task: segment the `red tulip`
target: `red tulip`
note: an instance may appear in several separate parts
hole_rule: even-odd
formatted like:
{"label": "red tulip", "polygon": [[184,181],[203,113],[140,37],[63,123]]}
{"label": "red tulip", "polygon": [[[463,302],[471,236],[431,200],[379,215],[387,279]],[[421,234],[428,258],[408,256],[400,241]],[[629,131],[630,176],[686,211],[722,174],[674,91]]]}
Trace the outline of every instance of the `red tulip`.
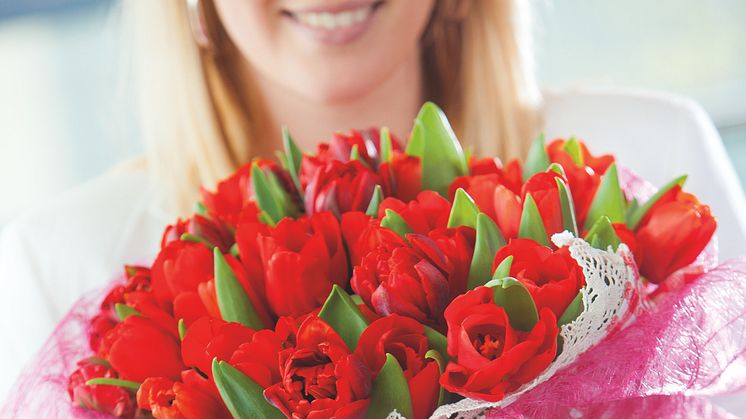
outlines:
{"label": "red tulip", "polygon": [[341,222],[341,228],[344,240],[350,256],[350,262],[353,267],[360,264],[363,257],[373,250],[381,246],[389,250],[406,245],[406,241],[394,231],[380,226],[380,220],[375,218],[370,217],[361,212],[351,212],[343,215]]}
{"label": "red tulip", "polygon": [[179,378],[181,371],[185,368],[181,360],[179,340],[174,323],[173,330],[166,330],[151,319],[137,315],[130,315],[119,324],[104,335],[98,352],[99,356],[107,360],[118,373],[121,379],[141,382],[150,377],[157,376],[175,379]]}
{"label": "red tulip", "polygon": [[94,410],[117,417],[132,417],[135,413],[135,400],[129,391],[121,387],[106,385],[87,385],[87,381],[96,378],[118,378],[117,373],[103,362],[89,357],[77,363],[78,368],[69,377],[67,389],[69,397],[74,405],[85,408]]}
{"label": "red tulip", "polygon": [[232,418],[220,399],[196,385],[190,383],[171,380],[167,378],[157,377],[152,377],[145,380],[138,391],[137,396],[138,406],[142,409],[150,411],[155,419],[190,419],[213,418]]}
{"label": "red tulip", "polygon": [[381,164],[378,171],[383,183],[384,196],[392,196],[406,202],[416,199],[417,195],[423,190],[422,185],[422,170],[421,163],[419,158],[401,153],[394,153],[391,161]]}
{"label": "red tulip", "polygon": [[367,409],[372,383],[370,370],[358,356],[351,353],[342,339],[330,326],[318,317],[310,316],[301,325],[298,331],[296,346],[280,351],[279,358],[281,381],[266,389],[264,393],[267,400],[279,409],[289,418],[363,418]]}
{"label": "red tulip", "polygon": [[176,224],[168,226],[164,232],[161,242],[161,248],[172,242],[179,240],[183,234],[189,234],[205,240],[212,245],[220,248],[223,253],[228,253],[234,242],[233,235],[230,226],[222,221],[218,218],[213,219],[207,218],[198,214],[196,214],[185,220],[178,220]]}
{"label": "red tulip", "polygon": [[376,185],[381,183],[379,176],[359,161],[355,160],[344,162],[333,160],[317,169],[304,191],[304,199],[306,212],[310,215],[329,210],[339,217],[343,213],[351,211],[365,211],[368,206]]}
{"label": "red tulip", "polygon": [[562,248],[555,251],[530,239],[513,239],[496,253],[494,261],[493,270],[508,256],[513,256],[510,272],[510,276],[521,282],[532,296],[538,309],[549,308],[558,319],[585,284],[585,278],[582,270],[577,263],[570,255],[567,248]]}
{"label": "red tulip", "polygon": [[449,201],[445,199],[437,193],[432,191],[422,191],[417,195],[416,199],[406,203],[396,198],[391,197],[383,200],[379,207],[379,218],[384,218],[386,209],[390,209],[399,214],[407,223],[414,233],[427,235],[432,230],[446,227],[451,209],[451,205]]}
{"label": "red tulip", "polygon": [[437,363],[430,359],[425,358],[428,348],[428,341],[424,334],[424,326],[412,319],[394,314],[372,322],[360,336],[355,352],[366,364],[375,377],[383,366],[386,360],[386,354],[390,353],[396,358],[403,371],[408,384],[413,406],[414,419],[429,418],[437,406],[440,387],[438,383],[438,378],[440,374]]}
{"label": "red tulip", "polygon": [[448,327],[448,353],[452,360],[441,377],[440,382],[446,390],[468,397],[489,401],[500,401],[506,393],[513,391],[536,377],[550,365],[556,355],[558,331],[555,314],[546,308],[540,310],[539,321],[530,332],[521,332],[512,328],[505,310],[495,304],[492,289],[485,287],[478,287],[456,298],[446,309],[445,316]]}
{"label": "red tulip", "polygon": [[203,317],[191,324],[188,328],[181,345],[181,354],[186,366],[195,367],[205,376],[212,377],[211,367],[213,359],[217,357],[220,360],[229,360],[238,347],[243,343],[250,342],[255,333],[255,331],[241,324],[228,322],[218,319],[207,317]]}
{"label": "red tulip", "polygon": [[[260,281],[270,309],[274,315],[297,317],[321,307],[335,283],[345,288],[349,277],[346,253],[342,241],[339,223],[335,216],[327,212],[322,212],[309,217],[303,217],[296,220],[289,218],[282,219],[274,229],[263,229],[248,225],[240,225],[236,237],[242,261],[254,260],[253,265],[251,282]],[[302,290],[304,292],[288,292],[289,289]],[[261,275],[258,279],[255,275]]]}
{"label": "red tulip", "polygon": [[495,220],[506,238],[514,238],[518,236],[523,206],[527,195],[531,195],[536,203],[546,231],[549,237],[556,233],[564,231],[564,227],[558,188],[556,179],[565,180],[562,176],[552,171],[535,173],[523,186],[519,196],[502,185],[496,187],[494,195]]}
{"label": "red tulip", "polygon": [[717,223],[708,206],[700,204],[696,197],[681,190],[680,186],[675,186],[655,203],[638,225],[635,231],[637,243],[641,259],[640,264],[640,271],[650,282],[658,284],[662,282],[674,272],[692,263],[710,241],[716,229]]}
{"label": "red tulip", "polygon": [[378,315],[385,316],[395,313],[403,315],[433,326],[442,325],[442,313],[449,300],[450,292],[448,273],[453,270],[450,262],[432,239],[425,236],[411,234],[407,237],[414,245],[397,247],[391,249],[381,245],[375,248],[362,258],[360,265],[355,267],[351,283],[353,289]]}
{"label": "red tulip", "polygon": [[603,175],[614,160],[613,156],[609,155],[593,156],[588,150],[584,143],[579,142],[583,164],[578,165],[564,148],[567,141],[558,138],[546,146],[550,161],[559,164],[563,167],[574,202],[577,222],[578,226],[583,226],[589,209]]}

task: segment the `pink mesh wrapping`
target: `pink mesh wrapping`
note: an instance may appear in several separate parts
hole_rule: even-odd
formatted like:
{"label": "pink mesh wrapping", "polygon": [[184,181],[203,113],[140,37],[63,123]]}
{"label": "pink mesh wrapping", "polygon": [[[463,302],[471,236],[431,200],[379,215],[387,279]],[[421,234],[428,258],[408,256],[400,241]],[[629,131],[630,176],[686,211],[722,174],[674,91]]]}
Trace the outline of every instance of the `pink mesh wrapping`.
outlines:
{"label": "pink mesh wrapping", "polygon": [[628,327],[608,337],[598,345],[579,357],[577,361],[502,410],[496,409],[489,413],[488,418],[509,418],[525,416],[535,418],[566,417],[631,417],[637,415],[651,417],[731,417],[727,413],[713,406],[705,399],[696,397],[746,390],[746,257],[726,263],[661,299],[654,309],[642,314]]}
{"label": "pink mesh wrapping", "polygon": [[105,291],[98,290],[88,293],[79,299],[61,321],[40,351],[18,379],[0,411],[0,418],[105,418],[110,416],[72,406],[67,390],[68,377],[75,369],[78,361],[92,355],[88,343],[89,320],[99,312],[101,302],[106,295]]}

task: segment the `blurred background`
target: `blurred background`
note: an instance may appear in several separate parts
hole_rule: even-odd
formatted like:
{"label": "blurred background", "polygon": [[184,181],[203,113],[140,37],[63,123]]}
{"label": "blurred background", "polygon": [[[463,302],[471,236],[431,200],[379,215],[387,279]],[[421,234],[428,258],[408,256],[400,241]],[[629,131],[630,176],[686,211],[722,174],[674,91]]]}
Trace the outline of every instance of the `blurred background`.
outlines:
{"label": "blurred background", "polygon": [[[141,151],[134,110],[131,78],[127,73],[127,42],[119,36],[116,0],[0,0],[0,189],[3,193],[0,208],[0,227],[25,209],[97,175],[121,161],[136,155]],[[714,119],[743,183],[746,179],[746,12],[746,0],[632,0],[611,2],[590,0],[533,0],[536,13],[537,66],[542,84],[549,87],[564,87],[583,84],[630,86],[675,92],[698,100]]]}

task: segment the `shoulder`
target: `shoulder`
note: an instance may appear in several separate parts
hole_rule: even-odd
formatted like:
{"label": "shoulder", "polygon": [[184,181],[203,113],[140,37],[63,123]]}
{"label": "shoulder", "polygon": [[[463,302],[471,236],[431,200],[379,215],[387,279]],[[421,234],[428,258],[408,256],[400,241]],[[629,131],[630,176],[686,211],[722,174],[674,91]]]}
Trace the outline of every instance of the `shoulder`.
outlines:
{"label": "shoulder", "polygon": [[682,174],[689,174],[686,188],[712,207],[713,211],[719,217],[721,250],[724,257],[743,254],[746,249],[746,201],[742,187],[713,122],[701,106],[691,99],[673,94],[634,89],[585,87],[545,92],[544,113],[544,128],[547,138],[575,136],[585,141],[596,154],[615,154],[619,162],[652,183],[659,186]]}

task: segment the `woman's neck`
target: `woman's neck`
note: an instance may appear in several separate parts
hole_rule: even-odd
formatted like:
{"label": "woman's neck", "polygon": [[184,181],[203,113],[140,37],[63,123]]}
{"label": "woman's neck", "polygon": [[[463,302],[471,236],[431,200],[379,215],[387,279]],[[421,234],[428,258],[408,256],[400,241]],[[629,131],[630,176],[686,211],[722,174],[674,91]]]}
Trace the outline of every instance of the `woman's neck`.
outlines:
{"label": "woman's neck", "polygon": [[314,150],[317,143],[329,139],[334,132],[347,132],[350,128],[361,129],[372,127],[386,126],[402,140],[407,138],[414,118],[423,101],[421,73],[419,58],[415,56],[400,67],[380,84],[366,95],[353,100],[330,103],[323,103],[309,99],[258,75],[255,80],[260,90],[268,121],[263,121],[261,137],[264,143],[261,149],[268,150],[281,148],[281,126],[287,126],[301,149],[308,151]]}

